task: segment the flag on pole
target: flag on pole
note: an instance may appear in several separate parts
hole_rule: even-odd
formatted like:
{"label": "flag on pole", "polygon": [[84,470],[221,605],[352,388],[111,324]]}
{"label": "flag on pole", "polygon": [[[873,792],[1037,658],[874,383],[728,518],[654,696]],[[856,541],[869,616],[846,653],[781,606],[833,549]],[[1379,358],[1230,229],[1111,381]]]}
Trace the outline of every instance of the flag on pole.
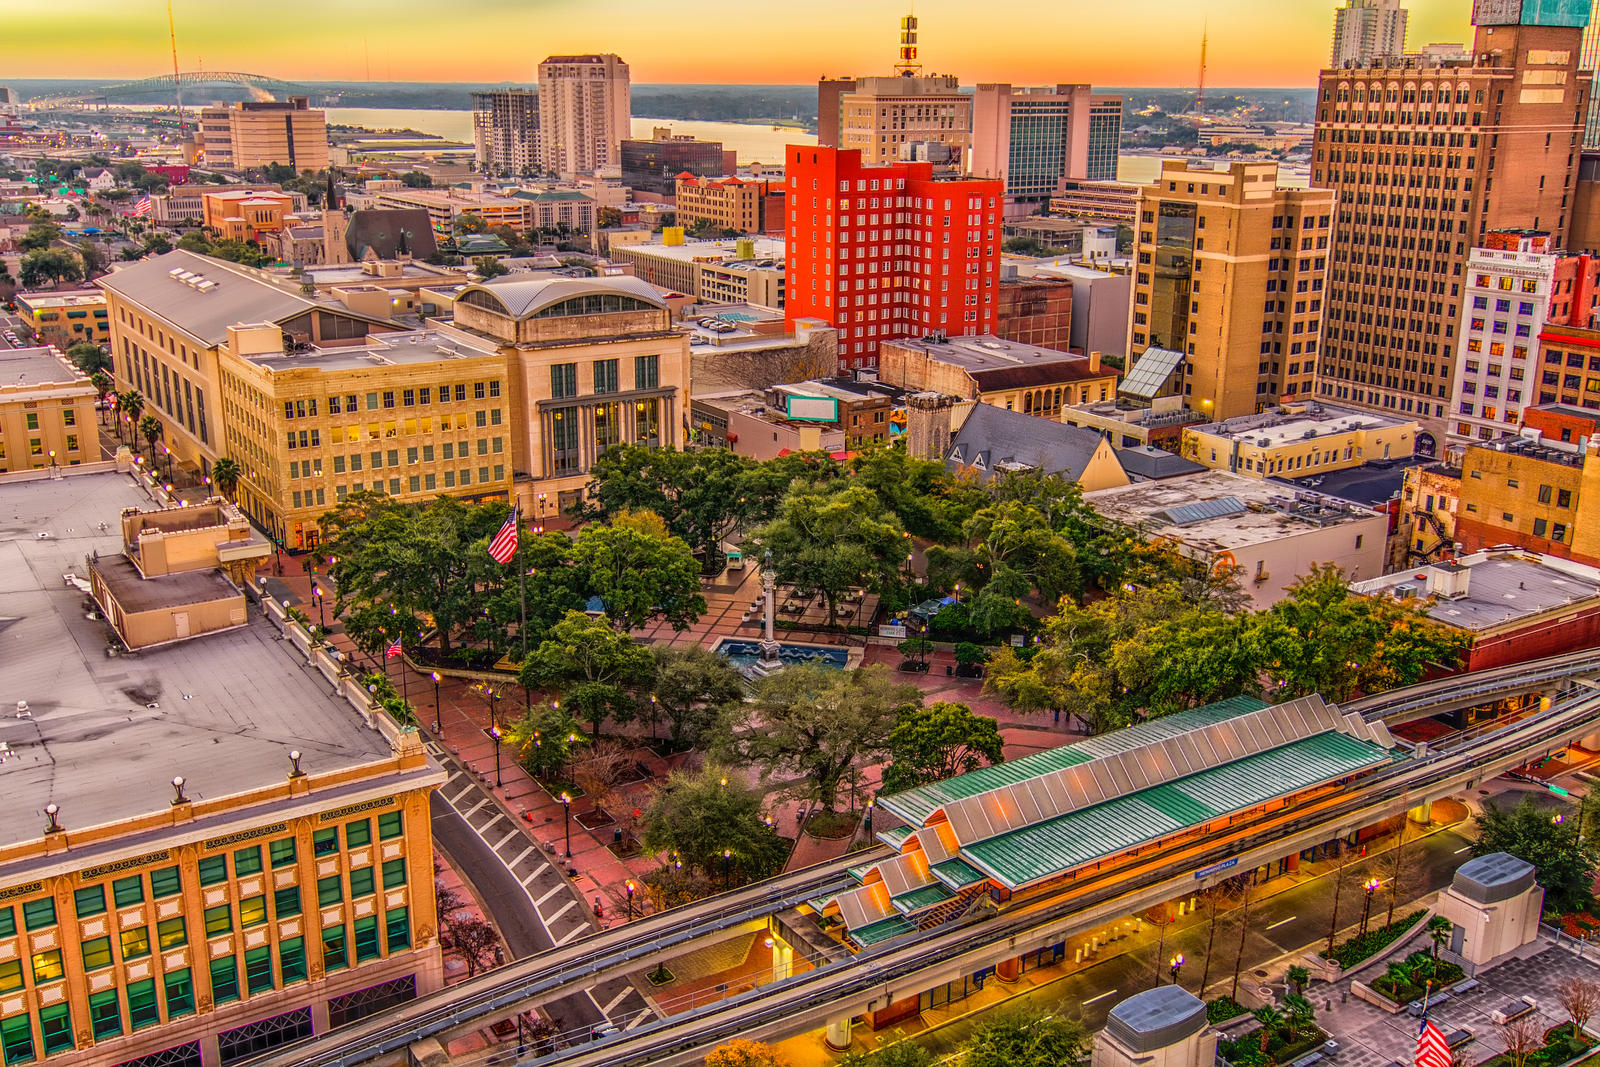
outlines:
{"label": "flag on pole", "polygon": [[516,554],[518,543],[518,510],[514,507],[509,517],[490,542],[488,546],[488,554],[497,562],[503,564],[510,562]]}
{"label": "flag on pole", "polygon": [[1424,1019],[1420,1031],[1415,1054],[1415,1067],[1452,1067],[1452,1057],[1444,1034],[1432,1020]]}
{"label": "flag on pole", "polygon": [[397,638],[386,650],[386,657],[391,658],[400,657],[403,653],[402,640]]}
{"label": "flag on pole", "polygon": [[146,195],[133,205],[133,208],[126,214],[131,217],[142,217],[150,215],[153,209],[153,205],[150,197]]}

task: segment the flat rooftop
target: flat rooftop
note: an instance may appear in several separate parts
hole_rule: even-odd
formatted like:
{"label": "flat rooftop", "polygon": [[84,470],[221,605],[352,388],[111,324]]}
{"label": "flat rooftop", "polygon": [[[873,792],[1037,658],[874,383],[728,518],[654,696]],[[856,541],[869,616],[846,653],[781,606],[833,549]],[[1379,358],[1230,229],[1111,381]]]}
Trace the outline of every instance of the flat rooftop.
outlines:
{"label": "flat rooftop", "polygon": [[[1533,618],[1583,600],[1600,598],[1600,569],[1566,560],[1517,549],[1501,551],[1487,550],[1456,558],[1456,563],[1467,570],[1467,595],[1426,601],[1426,614],[1439,623],[1468,631],[1482,631]],[[1355,593],[1396,595],[1397,586],[1409,586],[1416,596],[1427,597],[1431,567],[1423,566],[1352,584]]]}
{"label": "flat rooftop", "polygon": [[1234,440],[1267,448],[1335,434],[1400,426],[1409,421],[1370,412],[1338,407],[1314,402],[1285,411],[1271,411],[1227,420],[1223,422],[1194,427],[1194,432]]}
{"label": "flat rooftop", "polygon": [[637,252],[687,263],[698,260],[717,261],[726,266],[740,263],[754,265],[762,261],[772,261],[772,266],[781,265],[785,258],[785,241],[781,238],[753,236],[741,239],[753,241],[754,257],[739,257],[737,247],[738,239],[687,241],[679,246],[656,243],[628,245],[618,248],[613,258],[618,258],[622,253]]}
{"label": "flat rooftop", "polygon": [[16,302],[37,310],[67,308],[85,306],[104,306],[105,300],[104,292],[94,291],[44,292],[15,293]]}
{"label": "flat rooftop", "polygon": [[1085,500],[1098,514],[1126,525],[1143,527],[1147,537],[1168,536],[1192,548],[1218,551],[1257,545],[1340,523],[1382,519],[1371,510],[1325,498],[1327,505],[1316,511],[1296,509],[1295,495],[1282,487],[1223,471],[1210,470],[1192,475],[1095,491],[1085,494]]}
{"label": "flat rooftop", "polygon": [[1290,494],[1307,490],[1368,506],[1385,503],[1402,491],[1406,472],[1412,466],[1426,466],[1436,462],[1432,457],[1415,456],[1402,460],[1378,461],[1354,467],[1292,479],[1277,477],[1268,479],[1268,484],[1281,485],[1281,492]]}
{"label": "flat rooftop", "polygon": [[69,363],[51,346],[11,349],[0,349],[0,387],[35,386],[79,383],[90,389],[88,378]]}
{"label": "flat rooftop", "polygon": [[[41,480],[0,480],[0,708],[8,709],[0,719],[0,784],[16,817],[0,822],[0,846],[38,839],[40,825],[32,816],[54,801],[68,829],[100,826],[169,809],[173,775],[185,776],[187,793],[196,799],[223,797],[284,781],[290,750],[300,749],[306,770],[320,772],[388,760],[391,745],[330,691],[327,681],[290,653],[275,629],[251,609],[247,626],[132,655],[107,656],[116,639],[105,621],[87,619],[88,597],[62,579],[69,572],[83,575],[86,556],[97,552],[102,560],[121,552],[119,514],[123,508],[151,504],[128,474],[93,472]],[[16,702],[27,701],[30,717],[16,718]]]}
{"label": "flat rooftop", "polygon": [[[1011,368],[1070,363],[1089,363],[1086,356],[998,338],[992,335],[961,335],[938,340],[928,338],[902,338],[884,343],[924,354],[940,362],[955,365],[975,373]],[[1114,376],[1115,370],[1105,368],[1105,376]]]}
{"label": "flat rooftop", "polygon": [[275,371],[307,369],[329,372],[388,366],[428,364],[443,360],[473,358],[495,354],[496,349],[462,331],[431,327],[411,331],[367,336],[364,343],[346,346],[316,346],[294,353],[273,353],[245,356],[248,361]]}

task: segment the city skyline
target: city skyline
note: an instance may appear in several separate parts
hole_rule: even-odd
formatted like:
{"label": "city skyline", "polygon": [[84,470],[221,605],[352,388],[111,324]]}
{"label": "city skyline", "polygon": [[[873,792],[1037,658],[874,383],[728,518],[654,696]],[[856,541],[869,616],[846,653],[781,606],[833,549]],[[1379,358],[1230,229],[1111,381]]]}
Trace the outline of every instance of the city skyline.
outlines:
{"label": "city skyline", "polygon": [[[415,0],[392,0],[381,23],[370,19],[370,3],[346,3],[332,10],[305,0],[287,0],[276,6],[281,22],[251,22],[249,36],[239,35],[238,13],[187,0],[175,0],[179,61],[182,69],[241,70],[314,81],[426,81],[533,84],[542,56],[572,52],[617,52],[630,63],[636,83],[805,84],[820,75],[887,73],[893,58],[896,21],[906,6],[898,0],[862,5],[836,0],[767,12],[754,24],[747,8],[725,3],[692,24],[742,26],[740,37],[722,40],[715,64],[706,61],[706,41],[684,24],[641,18],[639,0],[548,0],[535,11],[515,0],[481,0],[452,13],[455,47],[442,50],[432,26],[438,11]],[[918,6],[923,61],[929,70],[957,74],[965,85],[985,81],[1047,84],[1061,78],[1124,86],[1192,86],[1197,78],[1201,29],[1209,31],[1207,82],[1214,86],[1310,88],[1327,57],[1335,4],[1300,0],[1292,6],[1269,0],[1233,0],[1221,11],[1177,0],[1147,0],[1136,20],[1109,13],[1082,0],[1043,11],[1014,1],[980,19],[952,0],[926,0]],[[156,0],[90,0],[80,7],[85,19],[70,37],[59,34],[59,8],[45,0],[13,0],[8,21],[12,65],[0,71],[0,78],[137,78],[168,71],[172,63],[165,5]],[[1468,0],[1412,0],[1409,45],[1470,40]],[[809,37],[821,46],[775,55],[761,44]],[[1103,47],[1108,36],[1137,33],[1137,53]],[[303,32],[307,21],[322,28],[312,36]]]}

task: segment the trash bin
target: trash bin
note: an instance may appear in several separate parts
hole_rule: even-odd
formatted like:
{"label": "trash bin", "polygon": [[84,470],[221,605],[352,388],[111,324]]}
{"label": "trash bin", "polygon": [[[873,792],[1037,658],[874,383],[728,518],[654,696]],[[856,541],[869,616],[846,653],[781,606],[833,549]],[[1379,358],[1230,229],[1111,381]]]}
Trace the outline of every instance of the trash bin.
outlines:
{"label": "trash bin", "polygon": [[623,842],[623,830],[619,827],[615,827],[613,830],[613,843],[619,845]]}
{"label": "trash bin", "polygon": [[947,676],[953,676],[954,670],[954,666],[946,664],[945,668],[945,672]]}

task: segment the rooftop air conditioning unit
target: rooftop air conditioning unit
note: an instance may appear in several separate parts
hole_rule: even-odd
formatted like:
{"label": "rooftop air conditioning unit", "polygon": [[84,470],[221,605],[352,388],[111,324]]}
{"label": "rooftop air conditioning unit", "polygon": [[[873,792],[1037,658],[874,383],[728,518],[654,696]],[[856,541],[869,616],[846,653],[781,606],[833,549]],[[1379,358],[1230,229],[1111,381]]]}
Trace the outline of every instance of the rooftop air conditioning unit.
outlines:
{"label": "rooftop air conditioning unit", "polygon": [[1393,586],[1393,593],[1396,599],[1409,599],[1416,598],[1419,594],[1419,588],[1416,584],[1410,583],[1401,583]]}

